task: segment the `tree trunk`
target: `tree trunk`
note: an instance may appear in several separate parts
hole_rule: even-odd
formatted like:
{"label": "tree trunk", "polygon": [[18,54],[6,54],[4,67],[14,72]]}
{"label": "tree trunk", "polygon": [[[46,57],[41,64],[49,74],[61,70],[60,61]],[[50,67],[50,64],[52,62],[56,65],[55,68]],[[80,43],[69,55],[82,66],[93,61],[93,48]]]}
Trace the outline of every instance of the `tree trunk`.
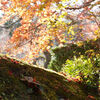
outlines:
{"label": "tree trunk", "polygon": [[50,55],[49,50],[48,52],[47,50],[43,52],[45,56],[46,62],[45,60],[44,68],[48,68],[48,66],[51,60],[51,53]]}

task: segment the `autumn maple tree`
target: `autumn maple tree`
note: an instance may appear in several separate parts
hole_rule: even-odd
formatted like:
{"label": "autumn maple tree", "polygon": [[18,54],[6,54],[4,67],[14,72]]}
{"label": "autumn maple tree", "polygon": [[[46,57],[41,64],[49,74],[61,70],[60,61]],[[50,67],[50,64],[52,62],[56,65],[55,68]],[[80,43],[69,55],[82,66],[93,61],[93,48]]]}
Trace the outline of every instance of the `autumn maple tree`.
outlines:
{"label": "autumn maple tree", "polygon": [[[26,61],[29,63],[33,63],[33,59],[38,58],[43,52],[46,57],[47,62],[45,63],[46,69],[48,66],[48,62],[50,62],[51,58],[50,51],[53,47],[58,46],[56,47],[61,47],[63,48],[54,49],[55,56],[52,62],[51,67],[52,67],[56,68],[53,70],[60,72],[66,77],[68,77],[67,74],[73,75],[74,77],[73,81],[78,83],[79,81],[79,84],[84,83],[83,88],[89,83],[90,86],[94,85],[95,87],[96,85],[97,91],[98,91],[100,75],[100,70],[98,66],[100,66],[99,61],[100,63],[100,58],[99,60],[100,55],[99,53],[100,47],[98,38],[100,38],[100,12],[99,8],[100,2],[99,0],[0,0],[0,11],[4,13],[3,14],[2,18],[0,18],[0,29],[9,29],[10,31],[9,36],[9,40],[6,41],[6,45],[2,46],[0,46],[0,54],[3,51],[7,52],[7,54],[14,57],[18,54],[24,53],[24,57],[20,59]],[[32,65],[22,64],[21,66],[25,66],[23,67],[19,67],[21,62],[8,57],[3,56],[5,57],[1,57],[1,66],[5,66],[9,68],[8,73],[11,77],[14,73],[16,77],[17,73],[22,73],[21,74],[17,76],[22,76],[25,74],[26,76],[30,75],[33,79],[33,83],[39,79],[41,84],[46,84],[50,89],[52,84],[52,90],[55,89],[59,89],[59,90],[64,88],[64,91],[65,95],[69,93],[65,87],[67,84],[65,86],[65,81],[70,83],[71,82],[70,77],[67,81],[61,77],[57,78],[51,75],[56,75],[52,73],[50,75],[49,73],[48,75],[49,71],[36,67],[31,67],[34,69],[32,69],[28,67]],[[86,41],[82,43],[80,42],[79,44],[79,41],[89,40],[90,39],[97,39],[97,45],[94,41],[92,44],[91,40],[88,44]],[[89,75],[94,76],[92,81],[87,79],[89,79]],[[72,83],[71,88],[69,87],[73,93],[74,88],[72,88],[72,86],[75,87]],[[63,54],[60,54],[60,49],[63,49],[64,47],[64,50],[62,50]],[[51,92],[51,88],[49,92],[54,95],[55,92]],[[68,43],[73,43],[70,45],[65,45]],[[75,80],[76,76],[79,76],[79,78]],[[75,92],[78,96],[79,95],[76,90]],[[49,75],[53,78],[49,79]],[[74,44],[73,42],[77,43],[78,45]],[[18,72],[17,72],[16,68],[18,67]],[[45,70],[45,75],[41,76],[43,75]],[[54,98],[55,96],[50,95]],[[57,68],[60,70],[54,70],[57,69]],[[87,94],[89,93],[86,90]],[[97,9],[96,11],[93,9]],[[91,68],[91,70],[88,69]],[[71,94],[74,95],[74,93]],[[66,56],[65,58],[63,57]],[[7,62],[6,64],[4,63]],[[10,66],[9,64],[10,61]],[[35,71],[33,70],[36,69]],[[58,79],[60,80],[55,80]]]}
{"label": "autumn maple tree", "polygon": [[[83,36],[82,30],[83,26],[83,25],[79,23],[85,18],[91,20],[96,21],[97,26],[96,30],[97,29],[96,33],[98,34],[99,26],[98,20],[97,16],[100,12],[95,13],[91,11],[92,8],[98,5],[99,5],[100,2],[97,0],[98,1],[92,0],[82,0],[84,1],[77,0],[73,1],[69,0],[27,0],[0,0],[1,7],[1,11],[5,12],[1,22],[2,24],[1,26],[7,21],[15,18],[19,20],[20,19],[21,26],[17,28],[13,31],[12,36],[8,42],[6,49],[6,51],[13,53],[11,54],[16,54],[20,52],[25,52],[26,54],[26,58],[25,56],[23,60],[26,60],[30,62],[33,58],[33,57],[37,57],[40,52],[42,52],[49,51],[55,44],[58,45],[62,45],[68,41],[69,40],[73,40],[75,35],[78,33],[81,38]],[[79,1],[83,4],[79,5],[78,6],[78,2]],[[75,13],[75,11],[78,12],[79,10],[79,14]],[[73,7],[71,4],[72,2],[74,5]],[[14,23],[10,24],[13,25],[13,24]]]}

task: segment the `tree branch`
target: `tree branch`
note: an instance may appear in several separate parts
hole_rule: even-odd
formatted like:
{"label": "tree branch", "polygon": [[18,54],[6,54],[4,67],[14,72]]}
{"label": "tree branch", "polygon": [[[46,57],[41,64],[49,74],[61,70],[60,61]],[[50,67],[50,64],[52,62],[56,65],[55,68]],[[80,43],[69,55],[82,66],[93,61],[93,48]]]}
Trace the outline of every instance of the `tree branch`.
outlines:
{"label": "tree branch", "polygon": [[14,22],[7,26],[0,26],[0,28],[9,28],[16,23],[22,20],[22,18],[19,18],[18,20]]}
{"label": "tree branch", "polygon": [[[34,40],[34,37],[30,37],[32,38],[19,46],[22,46],[32,41],[33,38]],[[41,24],[37,25],[34,29],[35,29],[34,34],[35,34],[38,28],[39,27],[43,25]]]}
{"label": "tree branch", "polygon": [[67,7],[64,9],[72,10],[76,10],[84,8],[91,5],[91,3],[95,1],[96,0],[92,0],[88,2],[87,2],[82,5],[78,7]]}

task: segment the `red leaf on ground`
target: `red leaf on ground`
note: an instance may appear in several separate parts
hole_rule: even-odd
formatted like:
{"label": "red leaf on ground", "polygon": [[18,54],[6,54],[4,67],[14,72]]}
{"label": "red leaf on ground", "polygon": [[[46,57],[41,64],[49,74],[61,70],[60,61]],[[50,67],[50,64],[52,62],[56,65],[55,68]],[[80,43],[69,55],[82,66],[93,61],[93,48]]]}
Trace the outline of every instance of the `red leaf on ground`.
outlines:
{"label": "red leaf on ground", "polygon": [[12,71],[9,70],[8,73],[11,77],[13,75]]}
{"label": "red leaf on ground", "polygon": [[36,78],[34,76],[33,81],[34,82],[36,82]]}
{"label": "red leaf on ground", "polygon": [[94,97],[90,95],[88,95],[86,100],[96,100],[95,97]]}

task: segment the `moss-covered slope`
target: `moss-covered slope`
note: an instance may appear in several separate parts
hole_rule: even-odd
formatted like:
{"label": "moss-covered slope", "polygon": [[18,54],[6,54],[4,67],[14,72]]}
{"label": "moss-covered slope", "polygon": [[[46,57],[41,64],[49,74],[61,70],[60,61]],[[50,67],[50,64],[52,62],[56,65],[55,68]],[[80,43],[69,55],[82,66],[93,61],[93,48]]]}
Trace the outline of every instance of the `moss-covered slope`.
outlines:
{"label": "moss-covered slope", "polygon": [[[87,98],[88,98],[89,93],[85,92],[88,90],[85,91],[85,88],[83,84],[79,82],[70,81],[63,76],[55,72],[34,66],[24,63],[12,58],[5,56],[1,55],[0,58],[0,96],[1,100],[59,100],[62,98],[66,99],[65,100],[69,99],[70,100],[84,100]],[[29,77],[33,78],[32,82],[25,80],[25,77]],[[36,89],[37,87],[38,89],[38,90]]]}

